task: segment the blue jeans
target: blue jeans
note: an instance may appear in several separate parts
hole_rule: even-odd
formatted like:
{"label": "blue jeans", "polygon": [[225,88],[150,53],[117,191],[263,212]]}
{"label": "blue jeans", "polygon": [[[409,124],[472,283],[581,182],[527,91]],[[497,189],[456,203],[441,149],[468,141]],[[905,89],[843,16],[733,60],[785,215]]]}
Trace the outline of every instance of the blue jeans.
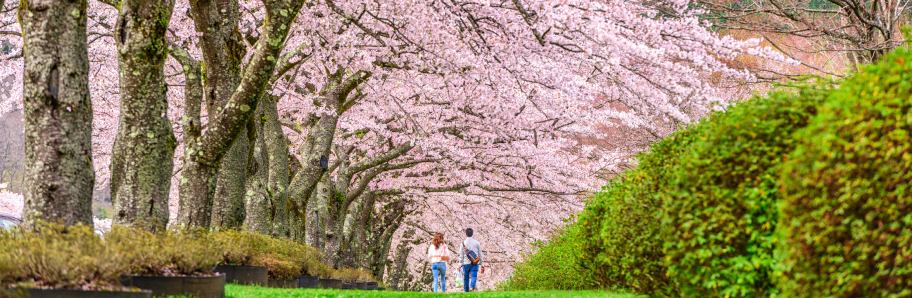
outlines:
{"label": "blue jeans", "polygon": [[441,292],[446,292],[446,262],[438,262],[432,264],[433,282],[433,291],[437,293],[439,288]]}
{"label": "blue jeans", "polygon": [[476,288],[477,275],[480,267],[478,264],[467,264],[462,266],[464,283],[463,282],[465,292],[468,292],[470,289],[474,291]]}

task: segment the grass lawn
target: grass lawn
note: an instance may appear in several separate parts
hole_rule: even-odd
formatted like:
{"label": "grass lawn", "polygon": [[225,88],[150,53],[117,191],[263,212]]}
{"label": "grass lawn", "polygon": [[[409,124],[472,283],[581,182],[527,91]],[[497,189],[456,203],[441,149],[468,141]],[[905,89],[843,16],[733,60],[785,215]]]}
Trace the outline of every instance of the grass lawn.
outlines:
{"label": "grass lawn", "polygon": [[226,298],[248,298],[271,297],[280,298],[303,297],[350,297],[354,298],[365,297],[393,298],[418,297],[455,297],[504,298],[523,297],[538,298],[591,297],[626,298],[642,297],[637,295],[594,291],[534,291],[512,292],[483,292],[469,293],[455,292],[444,294],[409,292],[381,291],[342,290],[328,289],[281,289],[229,284],[226,288]]}

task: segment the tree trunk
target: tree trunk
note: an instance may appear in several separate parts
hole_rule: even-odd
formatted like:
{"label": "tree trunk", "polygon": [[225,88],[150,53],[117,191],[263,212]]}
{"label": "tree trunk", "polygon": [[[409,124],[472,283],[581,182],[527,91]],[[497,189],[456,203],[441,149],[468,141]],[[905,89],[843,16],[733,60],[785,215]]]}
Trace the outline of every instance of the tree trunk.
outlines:
{"label": "tree trunk", "polygon": [[249,131],[245,127],[239,134],[235,141],[222,159],[217,176],[214,197],[213,196],[211,227],[215,229],[239,229],[244,222],[245,212],[245,198],[248,170],[248,159],[251,152],[251,145],[247,136]]}
{"label": "tree trunk", "polygon": [[82,223],[92,225],[91,204],[94,181],[91,141],[92,125],[92,109],[88,85],[88,65],[86,25],[87,21],[87,2],[83,0],[63,1],[20,1],[19,15],[24,45],[23,97],[25,121],[26,186],[25,197],[25,221],[27,226],[34,226],[37,221],[44,220],[70,225]]}
{"label": "tree trunk", "polygon": [[256,163],[255,174],[250,176],[246,209],[245,227],[249,230],[284,237],[288,236],[287,207],[287,197],[286,192],[289,182],[289,164],[288,143],[279,121],[276,103],[277,98],[267,94],[263,98],[254,120],[256,124],[256,141],[254,149],[254,159]]}
{"label": "tree trunk", "polygon": [[176,141],[167,114],[167,89],[164,79],[164,63],[168,52],[165,38],[174,4],[172,1],[152,0],[126,0],[121,3],[115,34],[120,66],[119,70],[121,106],[118,132],[115,140],[111,168],[111,198],[114,205],[114,223],[135,226],[151,230],[165,230],[168,219],[168,200]]}
{"label": "tree trunk", "polygon": [[[250,121],[250,116],[256,109],[259,99],[271,78],[292,22],[303,5],[303,1],[282,0],[272,0],[265,6],[266,17],[262,27],[262,33],[255,47],[255,52],[245,67],[236,88],[231,93],[220,96],[231,95],[226,103],[215,113],[210,113],[206,131],[201,134],[194,143],[194,150],[188,153],[188,158],[181,182],[181,208],[178,216],[179,224],[186,227],[210,227],[212,196],[214,189],[214,178],[199,175],[215,175],[223,158]],[[191,2],[191,12],[197,31],[202,32],[201,47],[207,68],[207,83],[212,75],[220,75],[209,70],[225,70],[213,64],[225,60],[214,56],[226,54],[238,58],[243,57],[243,47],[231,47],[239,43],[225,43],[221,37],[229,36],[236,41],[240,38],[237,29],[237,18],[227,22],[220,15],[236,13],[238,3],[233,1],[221,2],[202,0]],[[205,94],[207,101],[217,95],[208,88]],[[209,209],[195,210],[196,206]],[[221,8],[216,4],[228,5]],[[228,32],[228,35],[218,33]]]}
{"label": "tree trunk", "polygon": [[306,222],[305,226],[306,230],[306,240],[308,244],[324,252],[328,262],[332,258],[330,244],[334,228],[333,220],[334,211],[331,207],[331,203],[333,196],[332,184],[328,173],[324,173],[321,177],[310,200],[307,204]]}
{"label": "tree trunk", "polygon": [[288,191],[290,206],[298,210],[304,210],[307,199],[318,182],[326,171],[320,164],[322,159],[328,159],[335,136],[338,120],[344,105],[349,98],[350,93],[359,85],[364,82],[370,77],[370,73],[359,71],[345,78],[343,69],[339,69],[331,75],[326,85],[321,91],[319,105],[332,112],[319,115],[317,121],[310,126],[306,140],[301,153],[302,158],[300,167],[295,174],[290,183]]}

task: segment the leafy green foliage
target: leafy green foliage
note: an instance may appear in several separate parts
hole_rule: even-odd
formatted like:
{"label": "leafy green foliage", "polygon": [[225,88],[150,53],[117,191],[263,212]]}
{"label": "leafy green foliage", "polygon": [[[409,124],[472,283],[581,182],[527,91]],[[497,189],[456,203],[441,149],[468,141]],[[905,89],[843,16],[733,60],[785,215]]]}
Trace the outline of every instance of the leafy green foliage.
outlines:
{"label": "leafy green foliage", "polygon": [[506,290],[532,290],[555,289],[579,289],[594,288],[595,284],[591,277],[591,273],[580,266],[580,258],[582,242],[586,240],[579,235],[578,225],[571,225],[563,232],[558,232],[557,236],[545,244],[537,243],[537,250],[535,254],[527,255],[525,260],[515,265],[513,274],[510,279],[499,285],[499,288]]}
{"label": "leafy green foliage", "polygon": [[786,246],[781,287],[786,297],[912,297],[912,136],[912,51],[908,48],[900,48],[876,65],[866,67],[859,73],[848,79],[829,98],[809,127],[799,133],[800,146],[790,154],[780,178],[785,194],[781,213]]}
{"label": "leafy green foliage", "polygon": [[775,229],[778,216],[777,203],[781,196],[777,183],[778,168],[784,156],[794,148],[793,132],[806,126],[829,90],[825,85],[810,85],[797,92],[776,92],[767,97],[754,99],[731,107],[725,112],[713,115],[705,121],[689,149],[675,168],[662,195],[661,219],[665,258],[669,276],[674,279],[682,293],[688,296],[765,296],[774,292],[773,275],[776,262],[774,254],[776,243]]}
{"label": "leafy green foliage", "polygon": [[580,216],[579,223],[582,227],[582,236],[588,240],[583,242],[583,265],[593,273],[598,284],[604,287],[617,287],[630,289],[639,293],[656,294],[675,290],[667,277],[663,257],[661,240],[659,236],[660,227],[656,212],[660,206],[662,193],[670,171],[677,165],[679,156],[688,150],[694,133],[698,131],[699,124],[676,133],[653,145],[651,150],[638,156],[639,164],[637,168],[628,172],[617,178],[596,195]]}

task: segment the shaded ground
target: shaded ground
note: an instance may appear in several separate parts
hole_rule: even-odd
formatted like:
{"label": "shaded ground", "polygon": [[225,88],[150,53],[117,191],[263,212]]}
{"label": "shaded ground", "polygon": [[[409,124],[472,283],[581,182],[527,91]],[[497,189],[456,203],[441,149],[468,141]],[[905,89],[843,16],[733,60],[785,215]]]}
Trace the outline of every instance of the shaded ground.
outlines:
{"label": "shaded ground", "polygon": [[444,294],[409,292],[381,291],[340,290],[322,289],[281,289],[234,285],[226,285],[226,297],[233,298],[247,298],[270,297],[282,298],[303,297],[334,297],[343,298],[377,297],[381,298],[430,297],[460,297],[499,298],[527,297],[532,298],[552,298],[579,297],[632,298],[641,296],[629,294],[593,291],[533,291],[511,292],[480,292],[472,293],[452,292]]}

